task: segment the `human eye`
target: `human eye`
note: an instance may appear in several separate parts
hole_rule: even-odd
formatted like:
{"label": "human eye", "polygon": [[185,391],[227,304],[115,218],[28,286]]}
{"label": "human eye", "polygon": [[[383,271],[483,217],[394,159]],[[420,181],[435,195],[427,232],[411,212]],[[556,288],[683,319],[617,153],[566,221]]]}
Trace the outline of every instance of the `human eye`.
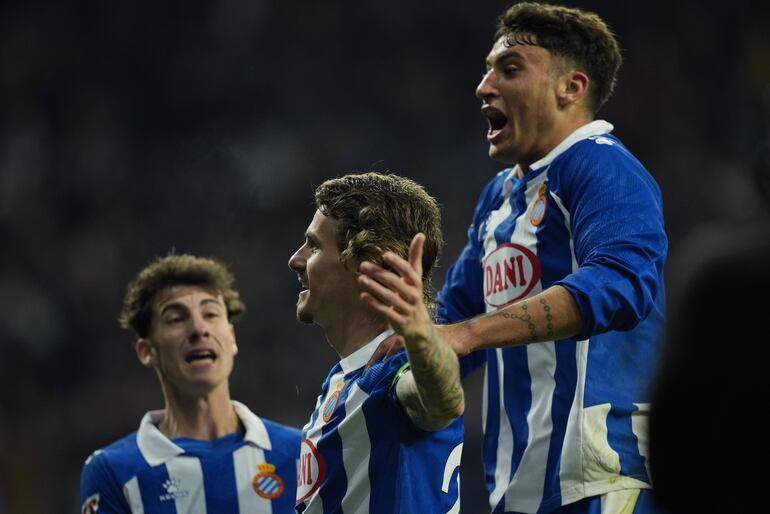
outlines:
{"label": "human eye", "polygon": [[169,313],[163,316],[163,322],[168,325],[178,324],[184,320],[183,316],[179,313]]}
{"label": "human eye", "polygon": [[519,70],[520,69],[516,66],[511,64],[508,64],[503,67],[502,71],[504,76],[509,77],[511,77],[515,75]]}
{"label": "human eye", "polygon": [[209,319],[213,319],[217,318],[221,316],[221,313],[215,310],[208,310],[203,313],[204,318]]}

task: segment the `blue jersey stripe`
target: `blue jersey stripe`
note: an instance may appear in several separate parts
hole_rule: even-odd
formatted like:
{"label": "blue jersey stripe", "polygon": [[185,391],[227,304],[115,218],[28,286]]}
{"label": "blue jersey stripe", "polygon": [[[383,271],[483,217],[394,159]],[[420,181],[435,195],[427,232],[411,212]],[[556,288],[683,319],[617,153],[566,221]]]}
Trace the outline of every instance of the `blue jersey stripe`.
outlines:
{"label": "blue jersey stripe", "polygon": [[633,433],[631,418],[631,413],[639,410],[632,405],[621,406],[612,406],[607,417],[608,443],[620,455],[621,474],[633,477],[643,481],[649,481],[645,465],[645,459],[639,452],[638,437]]}
{"label": "blue jersey stripe", "polygon": [[228,453],[211,458],[201,459],[201,465],[203,473],[207,512],[211,513],[219,511],[228,512],[238,512],[238,494],[236,485],[235,470],[232,454]]}

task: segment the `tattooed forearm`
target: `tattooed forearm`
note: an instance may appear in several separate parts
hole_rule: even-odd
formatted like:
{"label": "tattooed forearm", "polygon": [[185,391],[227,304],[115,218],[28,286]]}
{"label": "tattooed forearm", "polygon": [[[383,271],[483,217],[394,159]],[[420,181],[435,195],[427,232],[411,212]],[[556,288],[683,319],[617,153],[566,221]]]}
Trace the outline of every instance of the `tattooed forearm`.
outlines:
{"label": "tattooed forearm", "polygon": [[458,416],[462,411],[464,403],[464,395],[460,380],[458,360],[454,352],[439,336],[433,326],[427,340],[407,341],[407,347],[411,368],[419,398],[427,416],[445,424]]}
{"label": "tattooed forearm", "polygon": [[526,323],[531,337],[534,341],[538,339],[535,323],[533,321],[532,317],[528,312],[528,305],[525,300],[518,305],[523,312],[520,314],[513,312],[509,312],[508,310],[496,312],[494,315],[507,319],[516,320]]}

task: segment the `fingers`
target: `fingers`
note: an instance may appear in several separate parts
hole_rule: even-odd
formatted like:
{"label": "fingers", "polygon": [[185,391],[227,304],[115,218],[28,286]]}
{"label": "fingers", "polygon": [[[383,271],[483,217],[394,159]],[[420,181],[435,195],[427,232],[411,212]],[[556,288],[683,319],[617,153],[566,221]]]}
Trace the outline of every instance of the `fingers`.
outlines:
{"label": "fingers", "polygon": [[415,296],[414,292],[409,290],[401,280],[392,278],[387,276],[383,278],[385,285],[367,276],[361,275],[358,279],[359,283],[364,290],[369,293],[382,303],[392,307],[402,314],[406,314],[411,311],[412,307],[415,302]]}
{"label": "fingers", "polygon": [[395,334],[391,334],[380,343],[367,363],[365,367],[365,372],[373,365],[381,360],[386,361],[405,347],[405,342],[402,336]]}
{"label": "fingers", "polygon": [[402,315],[394,309],[389,306],[384,304],[368,292],[361,292],[360,299],[374,310],[384,316],[393,327],[397,329],[406,325],[407,321],[406,317]]}
{"label": "fingers", "polygon": [[420,277],[422,277],[422,260],[425,240],[426,236],[421,233],[417,233],[411,241],[409,252],[409,263],[416,274]]}
{"label": "fingers", "polygon": [[391,272],[369,262],[361,263],[360,269],[361,273],[358,279],[360,285],[365,289],[383,299],[386,299],[382,294],[386,289],[395,293],[409,303],[416,303],[421,297],[421,293],[416,286],[408,284],[403,279]]}

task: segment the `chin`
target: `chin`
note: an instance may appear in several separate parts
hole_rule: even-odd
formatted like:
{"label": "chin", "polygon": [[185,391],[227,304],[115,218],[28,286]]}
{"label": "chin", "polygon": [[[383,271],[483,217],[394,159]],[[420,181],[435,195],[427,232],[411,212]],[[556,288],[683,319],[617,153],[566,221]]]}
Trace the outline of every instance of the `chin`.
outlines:
{"label": "chin", "polygon": [[301,311],[298,307],[296,315],[298,321],[305,324],[313,324],[313,315],[305,311]]}
{"label": "chin", "polygon": [[510,155],[510,152],[506,152],[502,147],[490,145],[489,150],[489,157],[498,162],[505,164],[513,165],[517,164],[518,159],[514,156]]}

